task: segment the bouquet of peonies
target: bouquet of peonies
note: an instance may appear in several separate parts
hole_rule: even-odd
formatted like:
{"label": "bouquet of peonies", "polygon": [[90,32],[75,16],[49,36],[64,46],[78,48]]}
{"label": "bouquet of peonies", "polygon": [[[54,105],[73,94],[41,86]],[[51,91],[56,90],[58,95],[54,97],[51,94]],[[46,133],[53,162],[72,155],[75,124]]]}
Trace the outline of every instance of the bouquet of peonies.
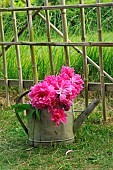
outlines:
{"label": "bouquet of peonies", "polygon": [[83,87],[83,83],[84,83],[79,74],[74,74],[74,68],[70,68],[65,66],[62,66],[61,72],[57,76],[51,75],[53,76],[46,76],[46,78],[41,82],[31,87],[29,92],[28,95],[30,99],[30,106],[31,104],[32,108],[35,108],[36,114],[39,116],[38,110],[42,110],[47,109],[48,111],[51,115],[51,120],[54,122],[56,122],[56,126],[59,126],[60,122],[64,123],[65,125],[66,121],[66,115],[65,111],[68,111],[72,105],[72,102],[80,92],[81,91]]}

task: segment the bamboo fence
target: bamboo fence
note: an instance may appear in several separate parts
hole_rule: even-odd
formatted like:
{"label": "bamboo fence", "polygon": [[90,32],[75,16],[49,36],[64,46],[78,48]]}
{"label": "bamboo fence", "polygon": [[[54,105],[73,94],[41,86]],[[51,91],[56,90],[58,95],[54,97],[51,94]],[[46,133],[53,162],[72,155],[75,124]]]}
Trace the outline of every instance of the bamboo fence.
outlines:
{"label": "bamboo fence", "polygon": [[[0,79],[0,86],[5,86],[6,88],[6,102],[8,106],[9,104],[9,96],[8,87],[12,86],[17,87],[19,87],[21,93],[23,92],[23,88],[28,88],[34,84],[36,84],[38,81],[37,60],[36,62],[35,46],[47,46],[49,51],[49,58],[50,62],[51,74],[54,74],[54,65],[52,51],[52,46],[62,46],[64,47],[65,57],[65,63],[68,67],[70,64],[69,46],[70,46],[76,50],[83,58],[84,74],[84,81],[85,107],[89,106],[88,105],[88,91],[99,91],[101,92],[103,111],[103,118],[105,122],[106,120],[106,101],[105,97],[106,95],[106,91],[111,92],[113,92],[113,83],[105,83],[104,80],[104,76],[105,76],[112,82],[113,82],[113,78],[107,73],[104,70],[102,47],[113,47],[113,42],[102,42],[101,19],[101,8],[106,7],[112,7],[113,10],[113,1],[109,3],[102,3],[101,4],[99,0],[96,0],[96,4],[84,4],[84,0],[79,0],[79,4],[73,5],[65,5],[65,0],[60,0],[60,5],[52,6],[48,6],[48,0],[44,0],[44,5],[35,7],[31,6],[30,1],[31,0],[26,0],[26,7],[15,8],[13,4],[14,4],[14,0],[11,0],[11,7],[9,8],[1,8],[0,6],[0,27],[1,39],[0,46],[2,47],[2,51],[0,53],[0,57],[3,57],[4,73],[4,79]],[[71,9],[78,8],[80,9],[81,35],[81,41],[83,42],[71,42],[68,37],[67,21],[66,14],[66,9]],[[86,42],[85,23],[85,16],[84,9],[87,8],[94,8],[94,6],[97,10],[97,15],[98,37],[98,42]],[[20,50],[19,46],[25,45],[30,47],[31,57],[32,68],[33,76],[33,80],[23,80],[22,75],[21,59],[20,54]],[[7,72],[8,72],[7,67],[6,52],[10,47],[11,46],[15,46],[17,59],[18,71],[18,80],[12,79],[8,79]],[[46,30],[47,38],[48,42],[35,42],[34,39],[33,25],[32,22],[37,16],[41,18],[46,24]],[[10,42],[6,42],[4,36],[4,27],[2,17],[2,13],[4,12],[11,12],[12,14],[13,27],[14,33],[14,37]],[[49,12],[49,10],[59,10],[61,11],[62,23],[62,32],[55,27],[50,21]],[[88,70],[87,61],[100,71],[100,81],[99,83],[95,82],[96,83],[88,82]],[[28,20],[24,25],[22,29],[18,32],[16,22],[16,12],[18,11],[26,11]],[[98,65],[92,60],[88,57],[87,52],[87,47],[91,46],[89,47],[94,46],[98,47],[99,53],[99,65]],[[52,42],[51,37],[51,28],[58,34],[63,38],[63,42]],[[29,41],[20,41],[18,40],[19,36],[28,28],[29,34]],[[43,11],[44,9],[45,13],[45,17],[39,12]],[[82,50],[78,48],[81,46]],[[34,14],[31,14],[33,10]]]}

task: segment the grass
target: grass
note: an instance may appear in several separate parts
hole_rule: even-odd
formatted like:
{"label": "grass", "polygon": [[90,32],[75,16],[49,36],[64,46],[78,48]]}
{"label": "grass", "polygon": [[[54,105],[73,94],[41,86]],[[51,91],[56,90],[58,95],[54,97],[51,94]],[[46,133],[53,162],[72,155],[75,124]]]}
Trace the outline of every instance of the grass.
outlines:
{"label": "grass", "polygon": [[[70,170],[75,169],[80,170],[78,169],[88,170],[86,169],[93,170],[109,170],[113,169],[113,123],[112,121],[103,125],[101,112],[102,108],[100,103],[94,111],[90,116],[78,130],[75,135],[75,142],[72,144],[67,144],[55,145],[52,147],[47,148],[40,145],[38,148],[33,148],[29,146],[27,141],[27,137],[19,123],[14,113],[11,108],[5,108],[3,105],[1,109],[0,120],[0,134],[1,140],[0,138],[1,143],[0,150],[0,170]],[[113,113],[112,101],[113,102],[112,98],[109,98],[108,101],[109,102],[108,113],[109,118],[112,120],[113,116],[110,111]],[[79,97],[76,101],[76,108],[83,107],[83,99]],[[73,151],[66,156],[66,151],[71,150]],[[25,119],[24,115],[23,117],[24,121]]]}

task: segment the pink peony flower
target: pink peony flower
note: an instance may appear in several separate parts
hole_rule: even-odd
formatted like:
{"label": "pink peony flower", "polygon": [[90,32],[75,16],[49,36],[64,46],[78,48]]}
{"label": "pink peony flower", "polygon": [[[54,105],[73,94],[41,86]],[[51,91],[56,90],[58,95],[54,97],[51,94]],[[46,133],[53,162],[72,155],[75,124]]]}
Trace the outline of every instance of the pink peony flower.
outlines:
{"label": "pink peony flower", "polygon": [[57,97],[56,91],[55,91],[53,86],[49,85],[48,87],[48,84],[45,82],[39,82],[38,84],[32,87],[31,86],[31,90],[28,94],[28,95],[31,99],[31,103],[33,107],[35,107],[39,109],[43,109],[42,110],[48,107],[50,107],[52,102],[56,100],[56,95]]}
{"label": "pink peony flower", "polygon": [[83,84],[84,84],[83,80],[82,80],[80,75],[79,74],[75,74],[72,78],[72,80],[71,78],[73,86],[77,89],[77,96],[83,88]]}
{"label": "pink peony flower", "polygon": [[51,120],[54,122],[56,122],[56,126],[59,126],[60,122],[61,122],[65,124],[66,124],[66,119],[67,115],[64,113],[64,109],[62,108],[58,108],[60,109],[54,109],[54,110],[51,115]]}
{"label": "pink peony flower", "polygon": [[63,73],[67,74],[69,78],[72,78],[74,75],[74,68],[71,68],[67,66],[66,68],[66,66],[62,66],[61,73],[62,74]]}

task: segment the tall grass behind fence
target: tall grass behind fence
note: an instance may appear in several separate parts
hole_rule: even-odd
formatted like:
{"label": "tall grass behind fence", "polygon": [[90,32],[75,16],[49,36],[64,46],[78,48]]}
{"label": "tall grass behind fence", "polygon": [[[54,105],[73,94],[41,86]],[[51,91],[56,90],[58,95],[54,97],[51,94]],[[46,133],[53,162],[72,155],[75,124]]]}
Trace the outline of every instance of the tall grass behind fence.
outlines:
{"label": "tall grass behind fence", "polygon": [[[1,70],[0,75],[1,78],[0,83],[1,85],[6,87],[6,94],[8,100],[8,86],[12,85],[20,87],[20,94],[22,93],[22,89],[25,85],[24,80],[28,79],[27,84],[27,88],[32,81],[36,83],[38,79],[44,79],[45,76],[49,74],[57,74],[61,68],[62,65],[67,65],[71,67],[74,67],[76,72],[82,74],[85,82],[84,88],[85,94],[85,108],[88,104],[88,90],[98,90],[98,83],[94,84],[88,81],[99,81],[99,89],[101,89],[101,93],[103,106],[103,114],[105,122],[106,120],[106,110],[105,91],[113,91],[113,83],[105,84],[105,82],[113,82],[112,59],[113,61],[113,38],[112,34],[113,28],[113,3],[112,1],[100,3],[99,0],[95,1],[94,4],[87,4],[88,2],[80,0],[73,5],[68,3],[65,6],[65,0],[60,0],[57,6],[48,5],[48,1],[44,0],[44,6],[35,7],[31,6],[30,1],[26,0],[26,6],[18,8],[13,8],[13,0],[11,0],[12,4],[12,8],[0,8],[1,17],[0,28],[2,31],[2,24],[4,28],[4,34],[1,30],[0,55],[0,68],[4,68],[4,71]],[[9,22],[7,27],[7,20],[4,18],[7,16]],[[18,79],[20,77],[18,82],[13,79]],[[1,37],[5,34],[5,39]],[[107,29],[107,33],[105,32]]]}

